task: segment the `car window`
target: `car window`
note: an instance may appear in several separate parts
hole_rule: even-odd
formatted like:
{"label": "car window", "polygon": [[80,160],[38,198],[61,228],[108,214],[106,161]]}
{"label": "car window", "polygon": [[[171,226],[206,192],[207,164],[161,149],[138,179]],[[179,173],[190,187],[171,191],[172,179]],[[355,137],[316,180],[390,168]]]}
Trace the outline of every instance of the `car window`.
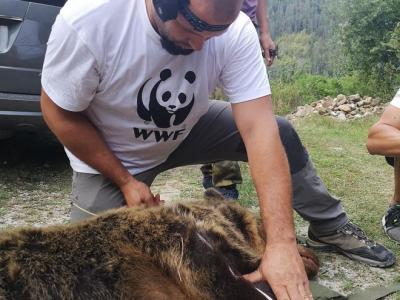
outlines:
{"label": "car window", "polygon": [[68,0],[35,0],[31,1],[27,0],[23,0],[21,1],[43,4],[54,6],[62,7],[65,3]]}

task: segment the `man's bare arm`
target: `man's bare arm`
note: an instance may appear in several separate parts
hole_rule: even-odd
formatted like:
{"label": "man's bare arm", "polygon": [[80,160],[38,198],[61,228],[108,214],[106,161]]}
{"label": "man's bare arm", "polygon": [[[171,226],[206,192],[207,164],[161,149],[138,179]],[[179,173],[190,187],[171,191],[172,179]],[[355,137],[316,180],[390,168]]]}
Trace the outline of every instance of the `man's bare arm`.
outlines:
{"label": "man's bare arm", "polygon": [[368,152],[372,154],[391,156],[400,156],[400,109],[390,104],[385,110],[379,121],[370,128],[368,136],[367,145]]}
{"label": "man's bare arm", "polygon": [[133,177],[108,147],[100,134],[85,116],[79,112],[73,112],[65,110],[55,104],[46,93],[42,89],[41,102],[41,107],[44,119],[47,124],[63,145],[77,157],[89,165],[114,182],[121,190],[125,197],[128,206],[134,206],[144,202],[148,205],[155,205],[154,201],[157,201],[151,193],[148,187],[144,184],[134,179]]}
{"label": "man's bare arm", "polygon": [[303,299],[310,294],[307,277],[296,247],[296,240],[294,230],[292,206],[291,202],[292,194],[288,162],[280,140],[278,128],[272,109],[270,96],[232,105],[236,123],[246,146],[251,173],[259,197],[260,209],[268,241],[259,271],[246,276],[248,280],[255,281],[263,279],[268,281],[279,299]]}

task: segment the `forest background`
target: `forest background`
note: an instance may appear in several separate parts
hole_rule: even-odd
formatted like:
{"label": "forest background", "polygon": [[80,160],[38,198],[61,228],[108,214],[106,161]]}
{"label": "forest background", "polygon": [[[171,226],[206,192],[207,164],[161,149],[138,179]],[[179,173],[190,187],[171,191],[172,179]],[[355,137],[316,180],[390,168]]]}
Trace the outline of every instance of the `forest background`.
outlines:
{"label": "forest background", "polygon": [[388,101],[393,97],[400,86],[400,0],[269,0],[269,18],[271,35],[279,48],[279,58],[268,71],[271,82],[275,105],[275,109],[278,114],[286,114],[297,106],[309,103],[329,95],[334,97],[340,94],[348,95],[357,93],[380,98],[384,101]]}

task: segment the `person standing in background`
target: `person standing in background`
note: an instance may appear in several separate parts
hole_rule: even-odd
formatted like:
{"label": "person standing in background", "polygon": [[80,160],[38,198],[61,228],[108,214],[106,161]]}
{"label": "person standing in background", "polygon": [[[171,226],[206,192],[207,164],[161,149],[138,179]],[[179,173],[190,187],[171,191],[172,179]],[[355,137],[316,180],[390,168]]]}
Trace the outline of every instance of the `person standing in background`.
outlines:
{"label": "person standing in background", "polygon": [[[202,184],[205,189],[212,187],[217,188],[226,199],[236,199],[239,197],[239,193],[237,189],[237,184],[242,184],[242,178],[240,168],[238,162],[234,161],[221,161],[213,163],[201,165],[201,169],[203,176]],[[258,32],[261,48],[266,61],[267,66],[271,66],[273,64],[274,58],[270,50],[276,51],[276,46],[271,37],[269,27],[268,4],[268,0],[244,0],[241,10],[250,18]]]}

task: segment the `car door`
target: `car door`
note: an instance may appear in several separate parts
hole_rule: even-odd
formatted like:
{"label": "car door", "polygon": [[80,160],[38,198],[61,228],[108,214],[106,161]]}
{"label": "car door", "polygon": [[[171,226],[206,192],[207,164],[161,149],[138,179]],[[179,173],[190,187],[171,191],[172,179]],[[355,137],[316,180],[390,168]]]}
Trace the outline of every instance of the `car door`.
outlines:
{"label": "car door", "polygon": [[40,95],[40,75],[46,49],[46,45],[52,26],[61,7],[66,1],[60,0],[20,1],[18,0],[0,0],[0,93],[25,94],[36,95]]}

